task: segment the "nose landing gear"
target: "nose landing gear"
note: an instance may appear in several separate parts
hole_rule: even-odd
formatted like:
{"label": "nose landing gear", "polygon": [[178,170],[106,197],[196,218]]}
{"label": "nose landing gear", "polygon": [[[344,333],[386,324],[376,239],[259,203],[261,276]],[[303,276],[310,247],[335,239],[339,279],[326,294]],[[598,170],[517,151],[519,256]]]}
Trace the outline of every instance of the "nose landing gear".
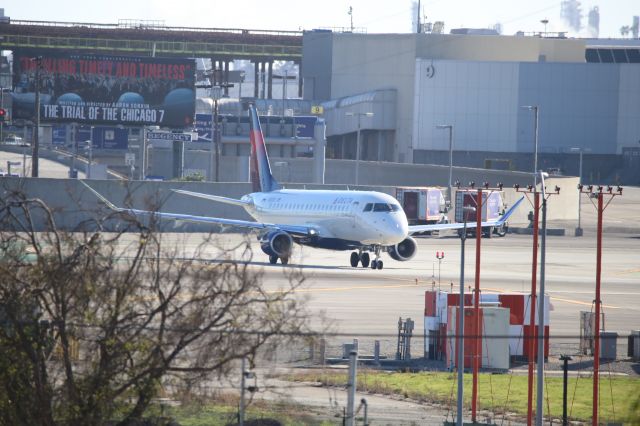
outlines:
{"label": "nose landing gear", "polygon": [[375,258],[371,263],[371,269],[377,269],[379,270],[383,269],[383,262],[380,258],[381,247],[376,245],[375,250]]}

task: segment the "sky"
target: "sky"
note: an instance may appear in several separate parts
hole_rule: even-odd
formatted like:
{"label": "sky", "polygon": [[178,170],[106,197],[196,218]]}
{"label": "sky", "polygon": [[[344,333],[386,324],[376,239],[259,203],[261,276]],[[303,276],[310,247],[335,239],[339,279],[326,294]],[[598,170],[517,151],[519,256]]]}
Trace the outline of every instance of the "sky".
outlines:
{"label": "sky", "polygon": [[[364,29],[369,33],[406,33],[412,30],[413,0],[239,0],[233,1],[207,0],[112,0],[108,1],[98,0],[5,0],[3,7],[6,15],[14,19],[101,23],[117,23],[121,19],[164,21],[164,25],[216,28],[230,28],[284,30],[308,30],[316,28],[350,28],[352,18],[354,27]],[[560,0],[421,0],[422,16],[427,15],[427,22],[444,21],[446,34],[450,29],[459,27],[488,28],[499,22],[503,27],[503,34],[511,35],[518,31],[535,32],[545,31],[541,19],[548,19],[547,31],[566,31],[569,27],[560,20]],[[600,6],[600,38],[620,38],[620,27],[632,24],[632,16],[640,14],[640,0],[581,0],[584,25],[587,21],[586,15],[592,6]],[[570,32],[569,36],[587,36],[586,32],[578,33]]]}

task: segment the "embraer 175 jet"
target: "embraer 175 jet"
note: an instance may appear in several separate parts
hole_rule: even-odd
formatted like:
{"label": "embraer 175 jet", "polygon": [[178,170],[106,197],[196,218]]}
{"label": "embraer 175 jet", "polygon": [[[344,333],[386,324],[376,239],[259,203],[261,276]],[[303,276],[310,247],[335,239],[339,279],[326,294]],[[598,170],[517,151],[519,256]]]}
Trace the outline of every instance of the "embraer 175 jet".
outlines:
{"label": "embraer 175 jet", "polygon": [[[249,221],[163,212],[155,212],[133,209],[118,208],[101,195],[87,185],[89,189],[112,209],[134,215],[149,215],[176,220],[211,223],[260,230],[259,239],[263,252],[269,256],[270,263],[275,264],[279,260],[286,265],[290,258],[294,242],[313,247],[334,250],[353,250],[350,256],[351,267],[361,266],[382,269],[381,253],[386,251],[395,261],[407,261],[416,254],[417,243],[410,235],[420,232],[463,228],[463,223],[421,225],[409,226],[406,215],[396,199],[384,193],[369,191],[337,190],[305,190],[283,189],[272,176],[266,148],[257,112],[254,105],[250,105],[251,179],[254,192],[237,199],[183,190],[173,190],[180,194],[243,207],[256,221]],[[502,226],[521,202],[522,197],[497,221],[482,222],[483,227]],[[376,256],[371,261],[369,252]]]}

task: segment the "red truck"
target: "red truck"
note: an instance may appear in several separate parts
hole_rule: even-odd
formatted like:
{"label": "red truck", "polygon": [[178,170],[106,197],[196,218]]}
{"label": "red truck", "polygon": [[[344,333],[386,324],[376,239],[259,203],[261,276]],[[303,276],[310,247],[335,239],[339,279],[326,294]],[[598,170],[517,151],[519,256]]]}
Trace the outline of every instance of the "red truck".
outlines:
{"label": "red truck", "polygon": [[[481,213],[481,221],[487,221],[496,220],[505,212],[505,206],[503,202],[502,192],[498,191],[483,192],[483,199]],[[463,212],[463,208],[467,206],[476,208],[477,200],[477,190],[457,190],[455,200],[455,221],[459,223],[464,222]],[[483,229],[483,236],[490,238],[494,234],[502,237],[506,235],[509,226],[505,224],[500,227],[487,227]],[[477,219],[476,212],[469,212],[466,218],[468,229],[468,233],[475,234],[475,224]],[[458,230],[460,236],[463,230]]]}
{"label": "red truck", "polygon": [[447,223],[448,219],[446,215],[447,209],[442,189],[434,187],[398,187],[396,190],[396,198],[400,203],[404,210],[410,225],[424,224]]}

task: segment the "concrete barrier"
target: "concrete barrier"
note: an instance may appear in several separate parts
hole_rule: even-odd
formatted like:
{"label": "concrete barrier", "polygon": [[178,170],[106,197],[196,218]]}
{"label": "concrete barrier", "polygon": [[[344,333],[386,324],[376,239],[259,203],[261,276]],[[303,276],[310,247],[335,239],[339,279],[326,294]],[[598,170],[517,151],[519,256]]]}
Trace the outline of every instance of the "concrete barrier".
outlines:
{"label": "concrete barrier", "polygon": [[[141,209],[152,209],[157,208],[161,211],[248,220],[252,219],[241,207],[186,196],[174,193],[171,189],[182,189],[236,198],[251,192],[251,183],[223,183],[166,181],[164,182],[142,181],[86,180],[84,181],[116,205]],[[29,198],[38,198],[45,202],[53,212],[57,224],[61,229],[72,230],[79,230],[93,219],[106,212],[105,208],[95,195],[75,179],[17,178],[2,177],[0,181],[0,195],[6,200],[12,192],[21,192]],[[577,214],[577,195],[570,190],[576,180],[570,178],[557,181],[562,187],[560,195],[552,197],[549,203],[548,220],[571,218],[571,214]],[[394,186],[364,186],[342,185],[284,184],[288,188],[374,190],[394,195],[395,190]],[[211,230],[212,225],[183,222],[163,221],[162,230],[176,232],[201,232]],[[530,207],[524,202],[509,222],[513,225],[528,225],[527,215]],[[505,202],[511,206],[520,196],[511,188],[505,188]],[[39,230],[44,229],[44,222],[35,222]],[[434,185],[425,176],[424,185]],[[107,225],[115,229],[117,224],[110,221]],[[555,185],[555,181],[549,181],[547,185]]]}

